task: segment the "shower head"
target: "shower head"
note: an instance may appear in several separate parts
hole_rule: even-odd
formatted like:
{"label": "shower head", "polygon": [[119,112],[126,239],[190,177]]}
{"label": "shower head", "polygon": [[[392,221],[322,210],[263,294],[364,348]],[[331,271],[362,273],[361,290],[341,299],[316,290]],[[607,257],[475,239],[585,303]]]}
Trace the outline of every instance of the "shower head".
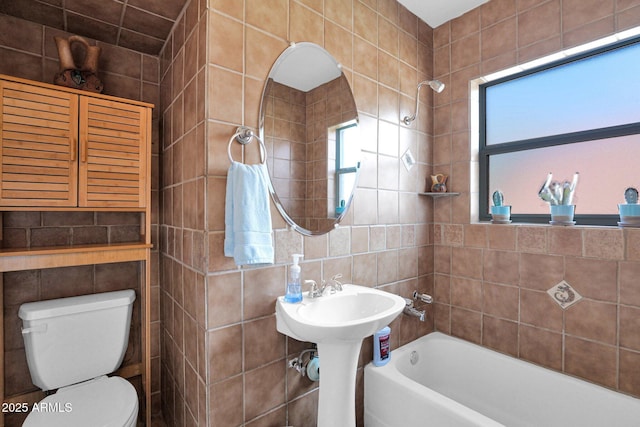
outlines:
{"label": "shower head", "polygon": [[403,123],[408,126],[414,121],[418,113],[419,103],[419,91],[422,86],[427,85],[433,89],[436,93],[440,93],[445,89],[445,84],[438,80],[430,80],[426,81],[422,81],[417,85],[416,102],[415,114],[411,116],[405,116],[402,120]]}
{"label": "shower head", "polygon": [[438,80],[433,80],[426,82],[435,92],[440,93],[444,90],[445,86],[445,84]]}

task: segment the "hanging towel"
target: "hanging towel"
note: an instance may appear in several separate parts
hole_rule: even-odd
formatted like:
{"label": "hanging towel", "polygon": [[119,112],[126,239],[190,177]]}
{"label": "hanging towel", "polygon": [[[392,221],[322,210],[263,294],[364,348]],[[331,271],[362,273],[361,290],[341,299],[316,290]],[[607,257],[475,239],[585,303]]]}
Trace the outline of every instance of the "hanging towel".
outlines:
{"label": "hanging towel", "polygon": [[233,161],[228,171],[225,204],[225,230],[224,253],[226,257],[233,257],[236,265],[257,264],[274,264],[274,252],[272,238],[272,229],[268,189],[268,174],[265,164],[249,165]]}

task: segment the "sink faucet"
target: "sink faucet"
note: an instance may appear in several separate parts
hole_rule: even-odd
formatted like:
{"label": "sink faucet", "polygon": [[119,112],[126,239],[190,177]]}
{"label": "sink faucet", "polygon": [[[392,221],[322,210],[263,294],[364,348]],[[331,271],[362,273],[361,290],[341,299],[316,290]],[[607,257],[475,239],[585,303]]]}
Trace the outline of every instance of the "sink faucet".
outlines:
{"label": "sink faucet", "polygon": [[305,280],[304,283],[305,285],[309,285],[309,288],[308,295],[310,298],[314,298],[322,296],[322,293],[324,289],[325,288],[319,289],[317,284],[315,280]]}
{"label": "sink faucet", "polygon": [[319,287],[314,280],[305,280],[305,284],[310,284],[308,295],[311,298],[321,297],[328,286],[330,290],[330,294],[334,294],[338,291],[342,291],[342,284],[339,280],[342,276],[342,274],[336,274],[326,283],[323,279],[321,284]]}

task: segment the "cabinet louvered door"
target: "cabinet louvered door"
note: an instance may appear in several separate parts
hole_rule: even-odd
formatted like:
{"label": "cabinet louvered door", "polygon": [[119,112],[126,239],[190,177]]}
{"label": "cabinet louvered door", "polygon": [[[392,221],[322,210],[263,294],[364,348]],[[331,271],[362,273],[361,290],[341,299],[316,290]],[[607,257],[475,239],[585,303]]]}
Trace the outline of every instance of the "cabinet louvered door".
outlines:
{"label": "cabinet louvered door", "polygon": [[0,206],[47,206],[68,207],[77,205],[77,139],[78,95],[7,81],[0,81],[2,108],[0,116]]}
{"label": "cabinet louvered door", "polygon": [[80,152],[79,207],[145,207],[147,200],[145,192],[148,166],[146,157],[148,138],[147,118],[148,108],[96,98],[80,97]]}

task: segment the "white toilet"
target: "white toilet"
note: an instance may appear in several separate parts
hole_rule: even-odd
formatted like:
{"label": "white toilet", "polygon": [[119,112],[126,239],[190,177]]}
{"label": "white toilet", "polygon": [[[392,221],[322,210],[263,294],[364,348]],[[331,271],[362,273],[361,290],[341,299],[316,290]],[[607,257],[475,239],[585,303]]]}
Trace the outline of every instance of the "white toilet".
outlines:
{"label": "white toilet", "polygon": [[135,388],[126,380],[117,376],[106,377],[120,366],[127,348],[133,302],[136,294],[133,290],[126,290],[22,304],[19,310],[28,365],[33,384],[45,391],[59,389],[36,404],[24,423],[23,427],[92,427],[132,427],[136,425],[138,410],[138,397]]}

